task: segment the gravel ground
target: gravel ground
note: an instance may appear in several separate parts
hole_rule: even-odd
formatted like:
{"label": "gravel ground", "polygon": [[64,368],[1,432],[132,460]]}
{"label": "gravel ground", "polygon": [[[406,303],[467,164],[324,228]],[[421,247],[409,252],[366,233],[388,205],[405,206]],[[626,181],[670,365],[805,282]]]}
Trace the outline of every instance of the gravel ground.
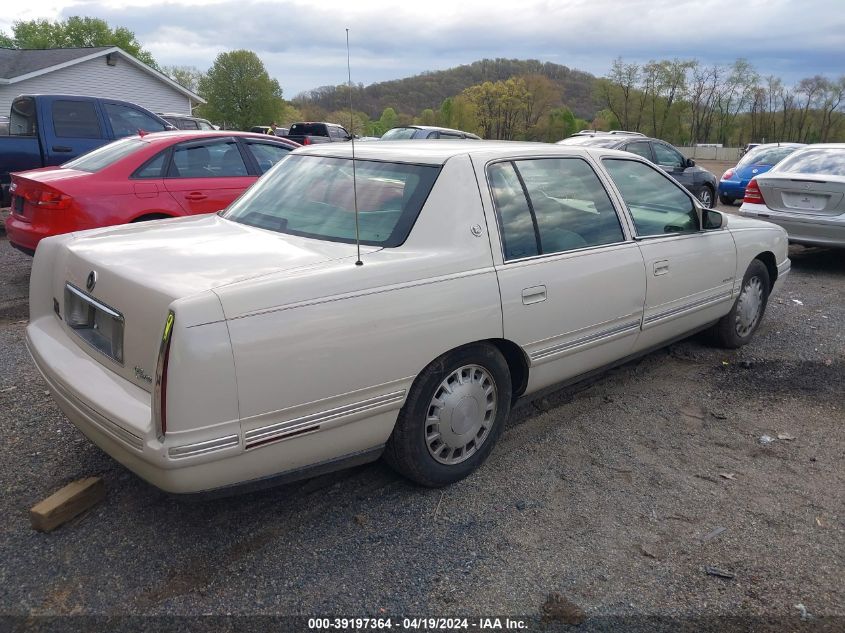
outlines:
{"label": "gravel ground", "polygon": [[[442,491],[416,488],[379,463],[272,490],[214,501],[194,502],[165,495],[142,482],[85,440],[53,403],[23,344],[30,259],[12,250],[0,234],[0,423],[2,427],[0,555],[0,614],[25,616],[142,614],[471,615],[521,615],[532,629],[552,629],[586,618],[578,630],[678,630],[693,623],[691,630],[845,630],[845,436],[845,257],[842,252],[792,247],[793,271],[781,293],[774,297],[754,342],[739,351],[717,350],[695,337],[573,387],[551,392],[518,406],[489,461],[475,475]],[[40,534],[29,528],[28,509],[66,483],[88,475],[102,475],[109,491],[105,501],[51,534]],[[23,630],[40,620],[7,620]],[[56,631],[84,620],[59,619]],[[707,573],[708,568],[729,572],[727,579]],[[780,435],[764,446],[759,437]]]}

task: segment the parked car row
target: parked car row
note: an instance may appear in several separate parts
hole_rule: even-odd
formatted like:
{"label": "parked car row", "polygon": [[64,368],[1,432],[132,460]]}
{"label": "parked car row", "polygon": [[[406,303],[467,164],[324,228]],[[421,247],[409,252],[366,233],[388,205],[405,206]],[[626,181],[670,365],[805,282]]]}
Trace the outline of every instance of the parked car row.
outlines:
{"label": "parked car row", "polygon": [[111,225],[219,211],[229,205],[262,174],[299,145],[285,139],[239,132],[194,132],[178,131],[149,134],[125,138],[99,148],[57,167],[49,167],[13,174],[11,186],[11,212],[6,222],[6,232],[11,246],[32,255],[40,240],[48,236]]}
{"label": "parked car row", "polygon": [[797,149],[806,145],[801,143],[770,143],[772,144],[758,145],[745,152],[736,166],[724,172],[720,179],[718,187],[719,199],[723,204],[731,205],[737,200],[742,200],[745,195],[746,188],[751,179],[766,172]]}
{"label": "parked car row", "polygon": [[845,248],[845,143],[829,144],[815,144],[797,148],[764,173],[755,175],[747,185],[739,212],[742,216],[766,220],[785,228],[791,242],[806,245]]}

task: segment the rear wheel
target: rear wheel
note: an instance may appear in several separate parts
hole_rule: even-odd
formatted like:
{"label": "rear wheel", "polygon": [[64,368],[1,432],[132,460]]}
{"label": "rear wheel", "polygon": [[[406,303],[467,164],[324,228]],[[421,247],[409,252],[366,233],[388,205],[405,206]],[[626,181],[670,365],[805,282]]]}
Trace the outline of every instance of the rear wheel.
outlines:
{"label": "rear wheel", "polygon": [[443,355],[426,367],[415,380],[405,404],[401,410],[385,451],[385,459],[395,470],[423,486],[438,487],[456,482],[473,472],[488,456],[500,433],[509,412],[512,391],[510,373],[505,359],[495,347],[485,344],[472,344]]}
{"label": "rear wheel", "polygon": [[769,273],[765,265],[760,261],[755,259],[749,266],[744,276],[741,290],[730,312],[717,322],[713,328],[712,333],[716,343],[722,347],[731,348],[738,348],[749,342],[763,317],[767,303],[770,285]]}
{"label": "rear wheel", "polygon": [[713,208],[714,204],[714,192],[712,188],[708,185],[704,185],[700,190],[697,196],[702,205],[706,208]]}
{"label": "rear wheel", "polygon": [[165,219],[172,217],[164,214],[150,214],[141,216],[131,221],[131,223],[135,223],[140,222],[156,220]]}

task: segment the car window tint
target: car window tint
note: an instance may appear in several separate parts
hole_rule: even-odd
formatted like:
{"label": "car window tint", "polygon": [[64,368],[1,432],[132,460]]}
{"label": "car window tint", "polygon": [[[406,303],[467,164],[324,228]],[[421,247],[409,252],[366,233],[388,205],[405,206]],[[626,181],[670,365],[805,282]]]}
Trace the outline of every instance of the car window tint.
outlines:
{"label": "car window tint", "polygon": [[247,176],[248,173],[242,157],[234,139],[220,142],[200,143],[193,142],[180,145],[175,148],[168,176],[172,178],[198,178]]}
{"label": "car window tint", "polygon": [[557,159],[540,159],[515,161],[515,167],[523,182],[535,217],[542,253],[553,253],[623,241],[624,237],[619,219],[607,193],[594,171],[587,162],[579,158],[561,158]]}
{"label": "car window tint", "polygon": [[540,253],[533,216],[523,189],[512,163],[493,163],[488,169],[488,178],[499,222],[505,260],[535,256]]}
{"label": "car window tint", "polygon": [[58,100],[52,103],[52,120],[56,136],[64,138],[102,138],[102,132],[93,102]]}
{"label": "car window tint", "polygon": [[656,162],[661,166],[673,168],[681,168],[684,166],[685,160],[681,154],[675,150],[661,143],[652,143]]}
{"label": "car window tint", "polygon": [[615,159],[604,159],[603,163],[620,192],[633,218],[638,236],[651,236],[696,231],[698,230],[698,217],[691,199],[682,188],[661,172],[639,161]]}
{"label": "car window tint", "polygon": [[111,165],[129,155],[147,146],[147,142],[136,138],[126,138],[104,145],[63,164],[63,168],[72,169],[94,173]]}
{"label": "car window tint", "polygon": [[211,123],[205,120],[201,119],[197,121],[199,129],[204,130],[213,130],[215,129]]}
{"label": "car window tint", "polygon": [[181,129],[190,130],[195,130],[200,129],[197,121],[190,119],[181,119],[178,127]]}
{"label": "car window tint", "polygon": [[115,137],[122,137],[136,134],[141,130],[148,132],[164,131],[165,127],[161,122],[141,111],[126,105],[110,103],[104,103],[106,113],[109,119]]}
{"label": "car window tint", "polygon": [[354,174],[352,160],[311,155],[290,154],[224,212],[225,218],[274,231],[311,238],[350,243],[354,243],[356,236],[356,206],[362,244],[394,247],[403,244],[440,172],[440,166],[397,163],[356,159]]}
{"label": "car window tint", "polygon": [[630,143],[624,147],[624,150],[638,155],[650,161],[653,161],[652,155],[649,147],[649,143],[645,142],[636,142],[634,143]]}
{"label": "car window tint", "polygon": [[166,160],[169,152],[166,150],[157,155],[146,163],[133,174],[132,178],[146,179],[151,178],[162,178]]}
{"label": "car window tint", "polygon": [[247,146],[255,159],[262,174],[267,171],[280,160],[286,156],[293,148],[284,145],[267,143],[253,142],[249,142]]}

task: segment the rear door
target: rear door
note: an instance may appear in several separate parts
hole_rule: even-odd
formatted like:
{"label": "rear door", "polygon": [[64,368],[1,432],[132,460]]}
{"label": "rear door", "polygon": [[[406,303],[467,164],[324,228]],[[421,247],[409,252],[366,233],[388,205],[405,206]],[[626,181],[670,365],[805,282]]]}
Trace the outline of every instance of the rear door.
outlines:
{"label": "rear door", "polygon": [[180,143],[174,147],[164,181],[164,185],[186,212],[191,214],[214,213],[225,208],[256,180],[256,176],[249,173],[246,160],[236,139],[232,137],[218,137]]}
{"label": "rear door", "polygon": [[629,354],[639,333],[646,288],[643,258],[636,244],[630,239],[604,186],[590,163],[581,157],[537,158],[492,163],[486,169],[502,251],[494,252],[502,302],[504,337],[517,343],[528,355],[531,366],[531,391],[615,361]]}
{"label": "rear door", "polygon": [[59,165],[102,145],[110,138],[104,121],[93,100],[83,98],[63,97],[59,99],[42,99],[41,104],[42,121],[44,128],[44,142],[45,166]]}

